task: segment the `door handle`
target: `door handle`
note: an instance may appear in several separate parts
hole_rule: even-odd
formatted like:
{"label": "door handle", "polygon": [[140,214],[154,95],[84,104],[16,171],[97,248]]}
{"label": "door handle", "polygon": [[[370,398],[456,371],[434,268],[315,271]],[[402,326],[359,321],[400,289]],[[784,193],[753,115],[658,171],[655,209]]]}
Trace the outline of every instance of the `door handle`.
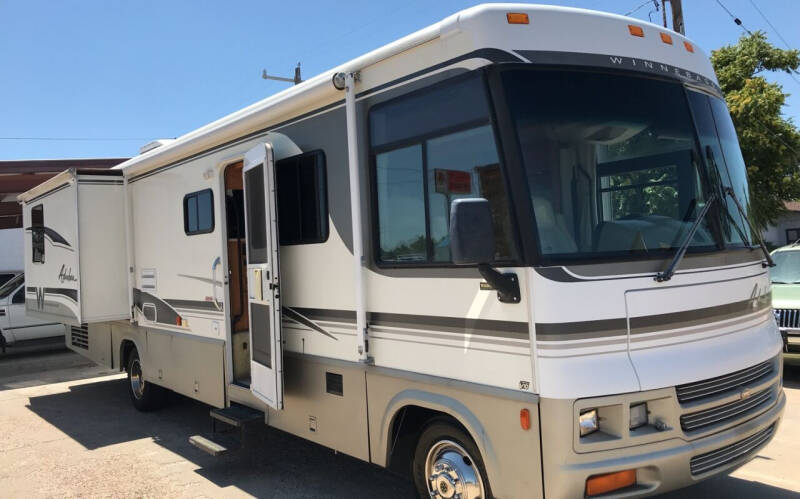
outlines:
{"label": "door handle", "polygon": [[221,257],[217,256],[212,265],[212,299],[215,306],[218,310],[222,310],[218,301],[216,293],[216,270],[218,266],[221,262]]}

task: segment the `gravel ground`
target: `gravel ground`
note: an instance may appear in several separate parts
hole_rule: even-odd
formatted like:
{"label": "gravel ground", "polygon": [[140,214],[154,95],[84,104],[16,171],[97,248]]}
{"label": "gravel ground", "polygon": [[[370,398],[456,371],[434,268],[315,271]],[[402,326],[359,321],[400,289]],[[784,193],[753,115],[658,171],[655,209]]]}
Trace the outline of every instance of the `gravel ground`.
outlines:
{"label": "gravel ground", "polygon": [[[305,498],[333,497],[350,498],[413,498],[413,487],[404,479],[379,468],[264,426],[258,429],[252,444],[242,451],[216,459],[189,445],[187,436],[211,430],[207,406],[174,394],[166,409],[146,414],[135,412],[128,399],[124,376],[95,366],[72,352],[52,348],[43,350],[20,352],[0,358],[0,497],[232,497]],[[786,367],[787,412],[775,439],[757,458],[730,476],[717,478],[663,497],[765,497],[770,498],[799,497],[800,477],[795,465],[800,449],[800,367]]]}

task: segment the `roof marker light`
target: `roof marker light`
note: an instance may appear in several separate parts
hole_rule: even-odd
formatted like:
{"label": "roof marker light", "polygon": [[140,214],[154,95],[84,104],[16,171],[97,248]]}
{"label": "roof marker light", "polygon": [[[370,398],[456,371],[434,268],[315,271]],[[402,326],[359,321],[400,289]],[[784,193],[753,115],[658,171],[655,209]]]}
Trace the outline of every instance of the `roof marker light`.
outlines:
{"label": "roof marker light", "polygon": [[632,36],[643,37],[644,37],[644,32],[642,27],[634,25],[629,24],[628,27],[629,31]]}
{"label": "roof marker light", "polygon": [[684,41],[683,43],[687,51],[691,53],[694,53],[694,48],[692,44],[688,42]]}
{"label": "roof marker light", "polygon": [[524,13],[507,13],[506,15],[508,24],[525,24],[525,25],[529,24],[529,18],[528,14]]}
{"label": "roof marker light", "polygon": [[673,41],[671,35],[667,34],[668,33],[661,32],[660,35],[662,42],[672,45]]}

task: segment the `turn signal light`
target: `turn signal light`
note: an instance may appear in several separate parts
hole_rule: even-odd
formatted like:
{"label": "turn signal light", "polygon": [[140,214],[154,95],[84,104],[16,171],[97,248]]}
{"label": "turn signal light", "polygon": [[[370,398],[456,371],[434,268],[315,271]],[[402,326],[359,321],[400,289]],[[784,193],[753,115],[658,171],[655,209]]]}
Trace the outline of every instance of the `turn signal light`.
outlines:
{"label": "turn signal light", "polygon": [[688,42],[684,41],[683,43],[685,47],[688,52],[692,53],[694,52],[694,48],[692,44]]}
{"label": "turn signal light", "polygon": [[506,17],[509,24],[525,24],[525,25],[529,24],[529,18],[528,14],[524,13],[507,13]]}
{"label": "turn signal light", "polygon": [[526,431],[530,429],[531,425],[530,416],[530,411],[526,408],[520,410],[520,424],[522,429]]}
{"label": "turn signal light", "polygon": [[662,42],[672,45],[673,41],[671,35],[661,32],[660,35]]}
{"label": "turn signal light", "polygon": [[587,479],[586,486],[586,496],[594,496],[610,492],[632,486],[636,483],[636,470],[626,470],[618,472],[594,476]]}
{"label": "turn signal light", "polygon": [[634,36],[640,37],[644,37],[644,32],[642,27],[634,25],[629,24],[628,27],[630,34]]}

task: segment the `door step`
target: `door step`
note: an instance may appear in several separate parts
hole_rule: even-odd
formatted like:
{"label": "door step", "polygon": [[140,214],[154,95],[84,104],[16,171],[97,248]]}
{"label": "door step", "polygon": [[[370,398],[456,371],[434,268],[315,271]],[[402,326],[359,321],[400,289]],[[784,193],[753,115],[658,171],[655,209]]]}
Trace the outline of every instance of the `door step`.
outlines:
{"label": "door step", "polygon": [[[233,404],[229,407],[220,409],[210,409],[210,415],[212,419],[212,435],[208,437],[201,435],[196,435],[189,437],[190,444],[215,457],[221,456],[244,447],[249,435],[251,438],[253,433],[247,431],[257,424],[265,424],[265,413],[240,404]],[[223,429],[218,429],[217,422],[224,423]]]}
{"label": "door step", "polygon": [[240,445],[233,439],[229,437],[222,439],[216,437],[218,441],[212,440],[200,435],[195,435],[190,437],[189,438],[189,443],[201,450],[215,457],[219,457],[239,448]]}
{"label": "door step", "polygon": [[237,428],[242,428],[248,425],[259,421],[263,423],[265,420],[265,416],[264,412],[256,410],[246,406],[238,404],[233,404],[229,407],[220,409],[215,408],[210,410],[210,416],[216,420]]}

